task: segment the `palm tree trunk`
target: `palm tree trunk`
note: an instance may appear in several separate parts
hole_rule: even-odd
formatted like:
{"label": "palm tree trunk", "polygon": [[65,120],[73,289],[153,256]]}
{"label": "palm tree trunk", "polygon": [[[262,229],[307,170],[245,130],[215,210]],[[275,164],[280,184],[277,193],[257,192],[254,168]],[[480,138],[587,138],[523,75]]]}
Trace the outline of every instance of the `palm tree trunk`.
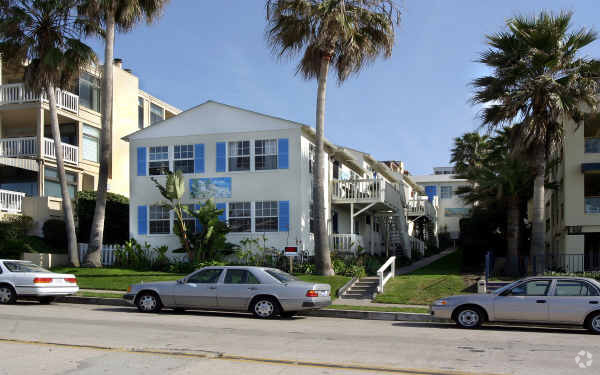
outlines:
{"label": "palm tree trunk", "polygon": [[99,170],[99,177],[94,214],[91,226],[88,251],[85,261],[85,266],[92,267],[102,267],[101,257],[103,244],[103,234],[106,210],[107,188],[108,178],[112,152],[113,78],[113,65],[114,47],[115,25],[114,14],[108,14],[106,22],[105,49],[105,58],[104,71],[102,83],[102,110],[101,156]]}
{"label": "palm tree trunk", "polygon": [[317,152],[315,164],[315,171],[313,183],[315,216],[315,256],[317,273],[321,275],[335,275],[331,263],[330,253],[325,213],[325,186],[324,169],[328,167],[328,160],[325,159],[324,144],[324,132],[325,110],[326,92],[327,78],[331,56],[324,55],[321,60],[318,82],[317,109],[316,110],[316,146]]}
{"label": "palm tree trunk", "polygon": [[54,141],[57,167],[61,189],[63,210],[66,228],[69,264],[78,268],[80,264],[78,252],[74,218],[73,213],[72,199],[69,193],[64,166],[64,158],[59,126],[57,109],[57,105],[55,89],[53,85],[47,85],[46,90],[49,103],[51,128]]}
{"label": "palm tree trunk", "polygon": [[508,198],[507,227],[507,254],[506,273],[510,276],[519,276],[519,235],[520,227],[519,223],[520,219],[520,209],[518,196],[514,196]]}
{"label": "palm tree trunk", "polygon": [[533,204],[532,232],[531,237],[531,249],[530,253],[536,273],[543,273],[545,265],[545,189],[544,185],[545,177],[545,167],[546,161],[544,144],[536,145],[535,152],[535,171],[536,175],[534,181]]}

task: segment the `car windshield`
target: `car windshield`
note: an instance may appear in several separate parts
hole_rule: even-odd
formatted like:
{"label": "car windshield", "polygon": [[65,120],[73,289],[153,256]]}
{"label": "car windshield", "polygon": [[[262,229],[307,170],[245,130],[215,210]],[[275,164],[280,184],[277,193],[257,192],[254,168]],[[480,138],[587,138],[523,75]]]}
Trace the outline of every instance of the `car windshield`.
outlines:
{"label": "car windshield", "polygon": [[31,272],[42,273],[49,273],[51,272],[35,264],[27,262],[9,261],[4,261],[4,265],[10,272],[21,273]]}
{"label": "car windshield", "polygon": [[517,280],[517,281],[511,283],[501,288],[500,288],[493,292],[494,294],[498,294],[498,295],[511,288],[516,285],[516,284],[521,282],[521,280]]}
{"label": "car windshield", "polygon": [[275,269],[269,269],[265,270],[268,274],[274,277],[279,281],[283,283],[289,282],[291,281],[295,281],[299,280],[295,277],[289,274],[279,270]]}

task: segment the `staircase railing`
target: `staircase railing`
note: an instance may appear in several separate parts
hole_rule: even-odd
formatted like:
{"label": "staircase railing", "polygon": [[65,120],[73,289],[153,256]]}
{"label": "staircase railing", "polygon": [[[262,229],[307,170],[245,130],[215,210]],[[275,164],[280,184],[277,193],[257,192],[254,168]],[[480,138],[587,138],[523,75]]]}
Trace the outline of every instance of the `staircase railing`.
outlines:
{"label": "staircase railing", "polygon": [[[378,293],[383,293],[385,284],[391,279],[395,277],[395,263],[396,257],[392,256],[378,269],[377,274],[379,278]],[[385,271],[390,267],[390,272],[385,276]]]}

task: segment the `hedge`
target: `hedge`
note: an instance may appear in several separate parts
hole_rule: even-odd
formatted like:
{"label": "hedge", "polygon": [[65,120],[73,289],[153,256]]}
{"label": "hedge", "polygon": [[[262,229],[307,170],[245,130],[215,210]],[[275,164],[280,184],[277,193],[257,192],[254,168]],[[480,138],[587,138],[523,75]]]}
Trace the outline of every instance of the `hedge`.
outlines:
{"label": "hedge", "polygon": [[[106,211],[103,241],[104,244],[122,244],[129,239],[129,202],[128,198],[122,195],[111,193],[107,193]],[[78,242],[85,243],[89,243],[90,230],[95,208],[96,191],[82,191],[77,193],[76,200],[76,213],[78,220]]]}

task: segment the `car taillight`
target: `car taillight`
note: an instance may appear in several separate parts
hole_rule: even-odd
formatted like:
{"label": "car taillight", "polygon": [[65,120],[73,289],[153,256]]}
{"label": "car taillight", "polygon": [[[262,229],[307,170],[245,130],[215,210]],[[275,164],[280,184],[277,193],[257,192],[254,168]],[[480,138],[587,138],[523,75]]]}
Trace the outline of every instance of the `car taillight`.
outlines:
{"label": "car taillight", "polygon": [[306,297],[318,297],[319,295],[317,291],[313,290],[308,290],[306,294]]}
{"label": "car taillight", "polygon": [[51,278],[34,278],[34,284],[46,283],[50,283],[54,280]]}
{"label": "car taillight", "polygon": [[77,281],[77,279],[75,278],[65,278],[65,280],[64,278],[65,282],[72,283],[76,283]]}
{"label": "car taillight", "polygon": [[131,284],[130,286],[129,284],[127,291],[128,293],[131,292],[132,288]]}

